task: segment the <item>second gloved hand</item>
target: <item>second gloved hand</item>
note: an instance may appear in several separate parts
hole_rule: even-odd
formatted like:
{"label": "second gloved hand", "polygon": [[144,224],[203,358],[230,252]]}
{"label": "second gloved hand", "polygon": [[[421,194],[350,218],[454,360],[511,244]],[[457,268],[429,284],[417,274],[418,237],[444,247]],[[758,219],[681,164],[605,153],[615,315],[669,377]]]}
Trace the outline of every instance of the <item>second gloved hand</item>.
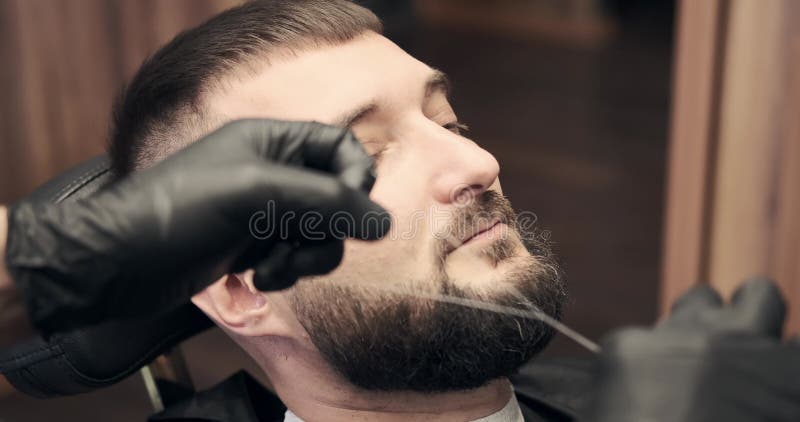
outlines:
{"label": "second gloved hand", "polygon": [[[375,178],[372,160],[366,155],[357,139],[347,130],[315,123],[300,123],[263,120],[247,120],[231,123],[152,167],[139,171],[86,199],[60,205],[20,202],[10,207],[6,262],[13,280],[24,295],[35,326],[45,333],[117,317],[140,315],[166,310],[185,301],[225,273],[256,268],[256,287],[265,290],[289,287],[299,275],[327,273],[340,263],[345,236],[368,240],[381,238],[389,228],[389,214],[367,197]],[[309,219],[316,221],[313,239],[307,236],[302,229]],[[345,217],[356,224],[330,225],[332,216]],[[337,228],[345,227],[347,232],[332,233]],[[365,218],[372,218],[371,224],[361,224]],[[268,225],[280,225],[269,231]]]}
{"label": "second gloved hand", "polygon": [[676,302],[668,319],[651,329],[639,328],[623,329],[608,337],[599,356],[593,402],[585,413],[587,421],[608,422],[695,422],[800,421],[800,345],[793,341],[782,343],[780,337],[785,308],[777,286],[765,280],[757,279],[744,284],[734,295],[730,304],[725,305],[718,294],[708,286],[697,286]]}

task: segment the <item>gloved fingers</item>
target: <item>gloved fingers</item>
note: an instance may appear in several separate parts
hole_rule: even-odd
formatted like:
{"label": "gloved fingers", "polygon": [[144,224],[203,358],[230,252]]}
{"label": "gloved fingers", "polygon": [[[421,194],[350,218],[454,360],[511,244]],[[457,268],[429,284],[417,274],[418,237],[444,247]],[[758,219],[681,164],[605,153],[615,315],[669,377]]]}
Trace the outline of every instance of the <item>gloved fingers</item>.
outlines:
{"label": "gloved fingers", "polygon": [[673,322],[689,322],[694,321],[698,318],[698,314],[707,310],[722,307],[722,299],[717,291],[707,284],[698,284],[685,293],[673,303],[668,323]]}
{"label": "gloved fingers", "polygon": [[303,135],[305,141],[303,147],[303,153],[305,164],[309,167],[336,174],[345,185],[353,189],[369,193],[375,183],[376,177],[373,159],[368,155],[359,141],[348,129],[326,125],[314,122],[310,122],[304,127],[309,131]]}
{"label": "gloved fingers", "polygon": [[294,249],[284,268],[283,273],[291,277],[299,277],[311,275],[319,275],[328,273],[332,271],[338,266],[342,259],[344,254],[344,241],[339,239],[335,239],[302,243]]}
{"label": "gloved fingers", "polygon": [[337,173],[344,184],[354,189],[361,190],[368,193],[370,192],[376,180],[376,173],[373,159],[368,155],[359,141],[349,130],[342,139],[331,158],[331,162],[332,170]]}
{"label": "gloved fingers", "polygon": [[[247,181],[242,183],[246,188],[227,200],[224,212],[249,230],[250,241],[236,255],[230,270],[238,271],[253,267],[259,262],[266,267],[261,272],[268,272],[269,268],[282,266],[289,253],[281,243],[304,245],[327,240],[336,240],[340,242],[349,237],[365,240],[379,240],[388,232],[391,225],[391,217],[381,206],[371,201],[365,193],[350,188],[334,177],[313,170],[281,165],[272,165],[263,167],[255,166],[245,170]],[[262,261],[271,257],[278,260],[276,265],[266,265]]]}
{"label": "gloved fingers", "polygon": [[366,240],[379,240],[389,231],[391,224],[391,217],[387,211],[370,199],[366,193],[346,186],[339,179],[316,171],[288,166],[275,165],[264,171],[264,191],[262,195],[265,201],[274,200],[277,217],[292,212],[295,218],[288,220],[288,224],[295,229],[295,233],[289,233],[288,237],[294,240],[302,241],[335,237],[341,240],[350,237]]}
{"label": "gloved fingers", "polygon": [[731,307],[736,311],[737,327],[756,333],[766,334],[776,338],[780,338],[785,317],[785,303],[777,286],[770,280],[763,278],[754,278],[741,285],[735,292],[731,300]]}
{"label": "gloved fingers", "polygon": [[344,184],[352,189],[359,190],[369,194],[376,179],[373,159],[368,155],[359,141],[349,129],[327,125],[316,122],[306,122],[304,123],[296,123],[284,137],[288,143],[297,139],[303,139],[302,152],[304,164],[308,167],[337,175]]}
{"label": "gloved fingers", "polygon": [[237,137],[253,143],[256,151],[263,157],[275,162],[302,166],[337,175],[343,183],[350,188],[369,193],[375,181],[374,163],[353,134],[347,129],[314,122],[289,122],[262,119],[239,120],[227,125],[221,130],[235,132],[225,137]]}
{"label": "gloved fingers", "polygon": [[269,254],[263,261],[256,265],[253,278],[254,287],[261,291],[273,291],[282,290],[292,286],[298,279],[288,277],[283,273],[283,269],[293,250],[291,244],[287,242],[278,242],[271,249]]}
{"label": "gloved fingers", "polygon": [[601,350],[600,357],[604,358],[621,354],[640,353],[643,347],[652,344],[653,330],[643,327],[631,326],[616,329],[606,335],[600,340]]}
{"label": "gloved fingers", "polygon": [[280,242],[274,247],[270,256],[256,266],[254,277],[254,286],[258,289],[264,291],[281,290],[290,287],[302,276],[325,274],[336,268],[341,261],[344,253],[344,241],[336,239],[329,240],[309,242],[299,246],[293,246],[286,242]]}

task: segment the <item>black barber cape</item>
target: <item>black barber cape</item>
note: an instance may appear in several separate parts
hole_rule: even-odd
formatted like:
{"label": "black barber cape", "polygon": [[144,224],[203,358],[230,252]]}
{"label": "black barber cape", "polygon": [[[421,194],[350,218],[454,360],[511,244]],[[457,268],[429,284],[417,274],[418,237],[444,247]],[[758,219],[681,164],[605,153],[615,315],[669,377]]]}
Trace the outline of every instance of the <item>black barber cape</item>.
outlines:
{"label": "black barber cape", "polygon": [[[542,358],[534,361],[521,368],[520,373],[511,378],[525,422],[550,422],[573,421],[577,419],[577,411],[583,404],[589,389],[589,361],[574,359],[550,359]],[[244,371],[240,371],[210,389],[196,394],[169,407],[164,411],[149,418],[149,422],[187,421],[230,422],[283,422],[286,408],[278,397],[265,388],[256,380]]]}

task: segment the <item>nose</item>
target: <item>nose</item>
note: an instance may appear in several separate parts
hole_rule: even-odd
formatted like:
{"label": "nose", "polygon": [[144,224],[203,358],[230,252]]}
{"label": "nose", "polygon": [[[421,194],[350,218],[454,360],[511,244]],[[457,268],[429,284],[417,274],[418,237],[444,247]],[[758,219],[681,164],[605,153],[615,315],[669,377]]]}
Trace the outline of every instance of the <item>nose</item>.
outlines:
{"label": "nose", "polygon": [[497,179],[499,174],[499,164],[493,155],[470,140],[454,134],[448,134],[447,138],[435,143],[433,154],[439,158],[437,171],[434,171],[432,184],[434,198],[441,203],[459,203],[464,204],[489,189]]}

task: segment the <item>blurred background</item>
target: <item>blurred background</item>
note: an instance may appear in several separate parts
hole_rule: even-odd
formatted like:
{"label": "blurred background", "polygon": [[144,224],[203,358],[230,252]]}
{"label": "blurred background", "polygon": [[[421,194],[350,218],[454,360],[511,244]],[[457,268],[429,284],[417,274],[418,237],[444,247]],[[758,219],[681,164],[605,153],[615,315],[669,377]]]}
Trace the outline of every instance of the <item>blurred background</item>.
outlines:
{"label": "blurred background", "polygon": [[[535,212],[540,228],[549,231],[567,274],[571,295],[565,321],[594,340],[622,325],[654,323],[679,293],[698,282],[710,282],[728,295],[746,277],[762,273],[777,278],[790,301],[800,306],[800,100],[800,3],[792,0],[681,0],[423,0],[385,1],[360,1],[384,19],[387,35],[413,55],[449,74],[454,84],[453,104],[460,118],[471,127],[470,135],[499,159],[504,190],[517,209]],[[111,100],[147,56],[181,30],[197,24],[239,1],[221,0],[0,0],[0,193],[0,204],[13,201],[68,167],[105,151]],[[142,421],[151,411],[141,379],[134,376],[114,387],[75,397],[43,401],[20,396],[0,381],[0,421],[76,420],[87,421]],[[212,330],[182,345],[195,386],[205,389],[243,366],[257,374],[256,366],[220,332]],[[559,336],[545,354],[553,356],[583,356],[584,351]],[[791,311],[786,332],[798,333],[800,317]]]}

